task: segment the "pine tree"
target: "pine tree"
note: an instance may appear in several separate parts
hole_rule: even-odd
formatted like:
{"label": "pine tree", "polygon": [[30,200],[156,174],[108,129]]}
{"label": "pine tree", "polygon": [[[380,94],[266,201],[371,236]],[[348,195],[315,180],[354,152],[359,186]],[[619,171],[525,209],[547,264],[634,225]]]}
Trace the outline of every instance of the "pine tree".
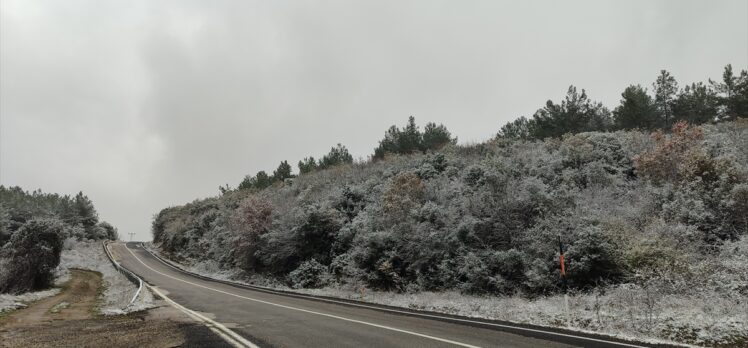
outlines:
{"label": "pine tree", "polygon": [[647,93],[647,90],[638,85],[631,85],[624,90],[620,104],[613,112],[614,123],[616,128],[625,130],[634,129],[652,129],[657,127],[657,110],[652,99]]}
{"label": "pine tree", "polygon": [[406,154],[415,152],[421,150],[422,135],[415,123],[415,120],[413,116],[410,116],[407,124],[400,135],[397,142],[397,149],[398,153]]}
{"label": "pine tree", "polygon": [[441,124],[437,125],[432,122],[426,124],[422,137],[422,147],[421,145],[423,151],[430,150],[435,150],[439,149],[447,144],[452,143],[456,143],[456,138],[452,138],[450,133],[445,126]]}
{"label": "pine tree", "polygon": [[401,133],[399,129],[393,124],[385,133],[385,137],[380,141],[378,146],[375,150],[373,157],[375,159],[383,159],[387,153],[399,153],[398,143]]}
{"label": "pine tree", "polygon": [[81,192],[79,192],[74,199],[74,206],[77,217],[77,223],[83,227],[88,237],[92,237],[95,233],[94,229],[98,223],[98,216],[93,204],[90,199]]}
{"label": "pine tree", "polygon": [[722,82],[718,83],[711,80],[708,80],[718,95],[717,100],[719,104],[718,117],[721,120],[733,120],[739,117],[748,117],[748,71],[742,70],[739,76],[735,76],[731,64],[728,64],[724,69]]}
{"label": "pine tree", "polygon": [[346,147],[339,143],[336,146],[331,148],[330,152],[326,155],[319,161],[318,166],[321,170],[329,167],[338,165],[351,163],[353,162],[353,158]]}
{"label": "pine tree", "polygon": [[303,159],[298,162],[299,174],[303,174],[308,173],[314,171],[318,169],[318,166],[316,161],[314,157],[310,156]]}
{"label": "pine tree", "polygon": [[271,185],[272,181],[268,174],[264,171],[260,171],[256,174],[254,182],[254,187],[258,189],[263,189]]}
{"label": "pine tree", "polygon": [[583,88],[580,94],[573,85],[568,88],[566,98],[560,105],[548,100],[545,107],[537,111],[533,116],[532,121],[528,123],[528,129],[531,137],[541,139],[552,137],[559,137],[567,133],[575,133],[591,131],[604,131],[610,128],[610,112],[598,102],[591,102]]}
{"label": "pine tree", "polygon": [[252,188],[255,186],[255,182],[254,178],[248,175],[246,175],[237,187],[240,191],[241,190]]}
{"label": "pine tree", "polygon": [[700,82],[688,85],[680,91],[674,105],[673,110],[674,116],[676,120],[683,120],[691,124],[698,124],[710,122],[716,119],[718,112],[718,99],[713,89]]}
{"label": "pine tree", "polygon": [[0,246],[4,245],[6,241],[10,238],[10,233],[9,229],[10,221],[10,215],[7,208],[0,202]]}
{"label": "pine tree", "polygon": [[272,177],[273,181],[281,181],[281,182],[288,178],[292,178],[293,176],[291,172],[292,172],[292,168],[288,163],[287,161],[282,161],[274,172]]}
{"label": "pine tree", "polygon": [[676,94],[678,91],[678,84],[674,77],[667,70],[661,70],[660,74],[657,78],[653,85],[655,97],[655,105],[657,109],[660,120],[658,124],[659,127],[669,129],[674,122],[673,109],[675,102]]}
{"label": "pine tree", "polygon": [[501,128],[496,137],[502,138],[517,139],[530,139],[529,126],[529,120],[523,116],[507,123],[503,126]]}
{"label": "pine tree", "polygon": [[449,143],[456,143],[457,139],[451,137],[451,134],[444,125],[437,125],[432,122],[427,124],[424,133],[420,132],[413,116],[410,116],[405,127],[401,130],[394,125],[390,127],[374,152],[373,159],[383,159],[387,153],[408,154],[438,149]]}

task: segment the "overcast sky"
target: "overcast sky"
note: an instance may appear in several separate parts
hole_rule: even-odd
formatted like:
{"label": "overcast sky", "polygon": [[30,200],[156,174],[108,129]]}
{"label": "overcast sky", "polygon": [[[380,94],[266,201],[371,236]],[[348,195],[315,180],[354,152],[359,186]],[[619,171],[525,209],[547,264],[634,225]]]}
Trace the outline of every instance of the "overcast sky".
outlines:
{"label": "overcast sky", "polygon": [[0,184],[67,194],[83,191],[94,201],[101,217],[118,227],[122,236],[134,231],[138,240],[150,240],[150,218],[162,208],[217,194],[219,184],[236,185],[244,175],[275,168],[281,159],[294,164],[307,155],[320,156],[340,141],[359,159],[368,156],[391,124],[402,125],[410,114],[422,125],[429,121],[445,124],[462,142],[482,141],[494,135],[503,123],[522,115],[530,115],[548,99],[560,100],[570,84],[586,89],[589,95],[611,107],[617,104],[623,89],[630,84],[650,85],[660,69],[669,69],[681,84],[718,78],[727,62],[742,70],[748,65],[748,1],[415,1],[101,1],[57,1],[1,0],[0,5]]}

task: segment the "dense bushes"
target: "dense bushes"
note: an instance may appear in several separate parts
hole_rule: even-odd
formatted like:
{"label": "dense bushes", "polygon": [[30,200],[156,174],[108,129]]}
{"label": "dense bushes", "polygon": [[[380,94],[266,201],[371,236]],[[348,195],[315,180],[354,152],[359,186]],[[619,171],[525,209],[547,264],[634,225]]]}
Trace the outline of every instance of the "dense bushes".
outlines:
{"label": "dense bushes", "polygon": [[26,291],[42,289],[52,285],[53,271],[59,263],[62,241],[68,238],[101,240],[106,239],[114,240],[118,238],[117,229],[107,222],[100,222],[93,203],[82,192],[73,197],[43,193],[39,190],[29,193],[18,187],[7,188],[0,185],[0,267],[0,293],[6,292],[19,293]]}
{"label": "dense bushes", "polygon": [[281,280],[294,287],[317,287],[333,282],[365,285],[374,288],[401,291],[456,289],[473,293],[511,294],[519,292],[530,295],[559,291],[561,284],[558,267],[558,236],[567,244],[568,286],[583,290],[623,281],[644,283],[691,272],[684,255],[716,257],[723,244],[747,234],[746,147],[738,146],[748,135],[748,124],[741,121],[701,127],[676,124],[671,134],[622,131],[611,133],[583,133],[533,142],[500,138],[487,143],[467,146],[448,145],[436,153],[391,154],[383,160],[309,172],[288,183],[259,191],[235,189],[217,197],[163,210],[154,221],[154,241],[177,258],[218,261],[223,267],[239,267],[249,273],[259,273]]}
{"label": "dense bushes", "polygon": [[32,219],[26,223],[14,234],[2,250],[2,257],[7,259],[7,268],[0,272],[0,293],[20,293],[30,290],[39,290],[51,286],[53,282],[53,272],[60,262],[60,254],[62,249],[64,230],[64,226],[61,221],[52,219]]}
{"label": "dense bushes", "polygon": [[741,217],[742,207],[738,202],[743,196],[743,187],[748,178],[743,164],[736,163],[734,157],[708,153],[708,149],[699,145],[703,140],[702,130],[697,127],[690,127],[683,122],[674,125],[672,135],[664,135],[661,131],[653,134],[655,146],[635,158],[638,172],[644,177],[649,179],[656,185],[664,187],[667,195],[662,197],[663,214],[669,219],[694,226],[701,231],[704,239],[711,242],[735,238],[746,231]]}

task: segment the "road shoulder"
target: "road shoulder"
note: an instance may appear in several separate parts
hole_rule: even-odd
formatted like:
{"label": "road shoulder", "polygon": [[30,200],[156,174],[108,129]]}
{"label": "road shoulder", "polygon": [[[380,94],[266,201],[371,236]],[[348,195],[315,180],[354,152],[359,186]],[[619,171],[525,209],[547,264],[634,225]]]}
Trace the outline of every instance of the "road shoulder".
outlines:
{"label": "road shoulder", "polygon": [[205,346],[218,347],[230,347],[225,341],[208,329],[162,301],[157,308],[125,315],[105,316],[98,314],[96,308],[98,296],[101,290],[101,276],[96,272],[80,270],[73,270],[71,277],[59,294],[33,303],[29,307],[17,310],[4,316],[0,321],[0,347],[70,347],[93,346],[120,347],[201,347]]}

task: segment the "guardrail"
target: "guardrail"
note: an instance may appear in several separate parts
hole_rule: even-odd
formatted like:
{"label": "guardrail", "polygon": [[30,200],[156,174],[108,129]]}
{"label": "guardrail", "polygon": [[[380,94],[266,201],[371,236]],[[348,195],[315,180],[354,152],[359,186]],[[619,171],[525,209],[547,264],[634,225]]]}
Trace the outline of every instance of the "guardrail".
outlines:
{"label": "guardrail", "polygon": [[633,347],[685,347],[682,345],[663,343],[644,343],[596,333],[575,331],[570,329],[550,327],[505,321],[462,316],[425,310],[420,310],[349,299],[320,295],[313,295],[255,285],[251,285],[239,282],[214,278],[193,272],[184,268],[180,264],[159,255],[159,253],[151,250],[145,244],[141,244],[144,250],[164,264],[178,271],[201,279],[261,292],[315,301],[333,303],[404,315],[429,318],[435,320],[488,328],[500,328],[506,332],[523,335],[528,332],[534,332],[544,334],[550,337],[558,337],[576,339],[594,345],[606,345]]}
{"label": "guardrail", "polygon": [[140,294],[142,290],[143,286],[143,282],[141,278],[136,275],[123,267],[116,262],[109,251],[108,246],[109,241],[104,241],[103,244],[104,251],[116,270],[117,270],[127,278],[134,284],[138,287],[136,292],[125,308],[132,306],[135,301]]}

